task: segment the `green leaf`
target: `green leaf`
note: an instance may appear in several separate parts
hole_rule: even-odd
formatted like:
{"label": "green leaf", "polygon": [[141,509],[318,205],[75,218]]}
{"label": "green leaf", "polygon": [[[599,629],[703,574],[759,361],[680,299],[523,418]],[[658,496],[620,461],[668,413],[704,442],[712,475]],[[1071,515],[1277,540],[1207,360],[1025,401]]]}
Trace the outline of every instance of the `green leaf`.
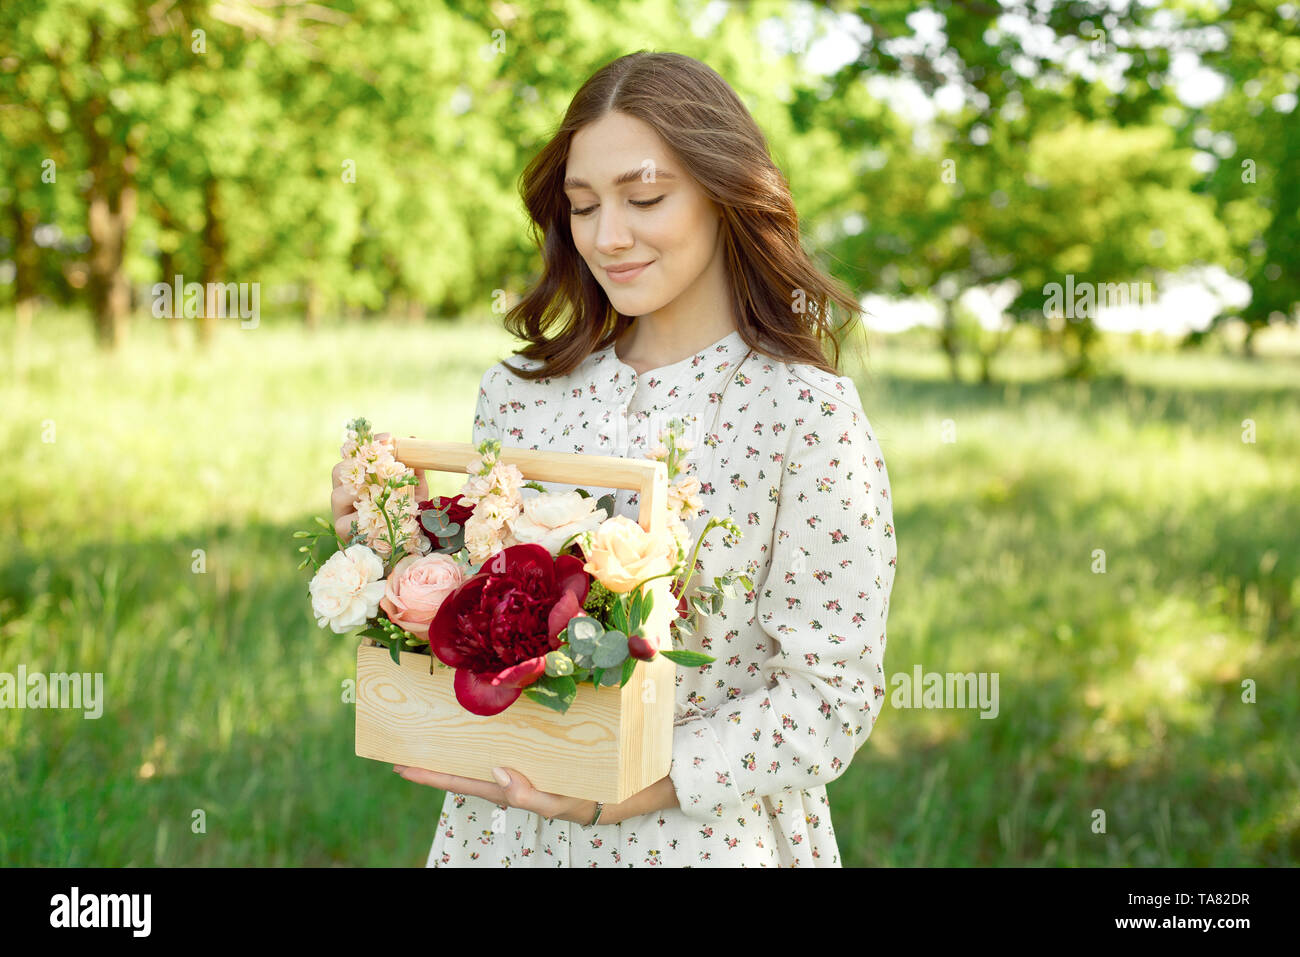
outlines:
{"label": "green leaf", "polygon": [[572,676],[548,676],[544,675],[522,692],[531,699],[544,706],[562,713],[566,712],[576,696],[577,684]]}
{"label": "green leaf", "polygon": [[661,655],[677,664],[689,667],[694,667],[710,663],[717,660],[713,657],[699,652],[685,650],[659,652]]}
{"label": "green leaf", "polygon": [[604,669],[597,668],[592,671],[591,676],[593,687],[597,687],[601,677],[603,676]]}
{"label": "green leaf", "polygon": [[698,596],[692,596],[689,600],[689,605],[699,614],[707,617],[710,613],[710,605]]}
{"label": "green leaf", "polygon": [[615,668],[611,668],[603,671],[599,680],[599,686],[604,687],[610,687],[618,685],[621,679],[621,669]]}
{"label": "green leaf", "polygon": [[576,616],[570,620],[567,629],[567,641],[575,658],[591,656],[595,651],[597,639],[605,632],[600,623],[590,616]]}
{"label": "green leaf", "polygon": [[607,631],[597,639],[596,646],[592,654],[593,663],[603,669],[615,668],[624,662],[628,655],[628,636],[623,632],[616,630]]}
{"label": "green leaf", "polygon": [[606,494],[597,499],[596,509],[604,509],[607,517],[613,517],[615,509],[615,497],[611,494]]}
{"label": "green leaf", "polygon": [[654,599],[654,591],[647,591],[645,595],[642,607],[642,621],[647,620],[653,607]]}
{"label": "green leaf", "polygon": [[673,622],[680,635],[690,636],[695,634],[695,630],[694,626],[689,618],[678,618]]}
{"label": "green leaf", "polygon": [[626,632],[628,628],[627,612],[623,600],[620,595],[620,599],[616,601],[611,608],[609,616],[609,624],[611,628]]}
{"label": "green leaf", "polygon": [[620,687],[625,685],[631,678],[637,664],[638,659],[629,656],[623,664],[622,673],[620,683]]}
{"label": "green leaf", "polygon": [[583,488],[576,488],[575,491],[579,494],[581,498],[586,499],[591,497],[591,493]]}
{"label": "green leaf", "polygon": [[401,666],[400,651],[401,641],[396,638],[389,638],[389,648],[391,657],[395,664]]}
{"label": "green leaf", "polygon": [[740,575],[742,576],[737,576],[739,581],[743,583],[747,591],[753,591],[753,585],[750,579],[746,576]]}
{"label": "green leaf", "polygon": [[712,608],[711,610],[713,614],[717,614],[721,612],[723,605],[723,595],[714,595],[712,599]]}

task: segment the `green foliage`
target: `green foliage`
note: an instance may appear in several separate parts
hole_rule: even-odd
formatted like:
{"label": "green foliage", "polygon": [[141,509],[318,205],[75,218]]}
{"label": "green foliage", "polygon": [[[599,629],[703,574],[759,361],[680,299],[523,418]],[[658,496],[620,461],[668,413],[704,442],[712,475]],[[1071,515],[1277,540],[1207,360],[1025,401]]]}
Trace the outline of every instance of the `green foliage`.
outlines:
{"label": "green foliage", "polygon": [[[1086,386],[1054,383],[1050,363],[1017,342],[1006,362],[1019,390],[950,384],[932,352],[899,342],[873,358],[871,379],[852,369],[879,434],[892,481],[901,556],[890,611],[885,673],[1000,671],[1002,710],[996,721],[966,711],[902,710],[888,701],[868,739],[828,793],[846,866],[1292,866],[1300,858],[1288,750],[1300,734],[1300,617],[1300,558],[1292,544],[1300,521],[1300,402],[1292,358],[1264,353],[1259,362],[1162,352],[1121,354],[1125,378]],[[176,364],[162,325],[142,328],[130,354],[97,356],[81,315],[54,314],[35,328],[23,365],[0,378],[0,538],[0,671],[104,672],[104,717],[86,721],[78,711],[6,710],[0,737],[0,859],[13,866],[299,866],[423,864],[442,796],[350,753],[356,714],[345,683],[355,678],[357,636],[338,636],[313,621],[289,536],[327,508],[339,425],[363,407],[381,429],[446,441],[465,441],[479,374],[511,347],[507,336],[458,322],[444,330],[391,322],[308,335],[289,325],[231,334],[208,360]],[[386,377],[358,376],[354,364],[378,338],[392,358]],[[936,409],[966,424],[955,447],[935,439]],[[0,311],[0,356],[15,358],[12,314]],[[464,362],[429,379],[427,356],[456,352]],[[176,809],[207,808],[209,833],[199,836]],[[1111,833],[1091,834],[1087,809],[1107,807]],[[111,488],[114,503],[87,524],[86,503]],[[453,494],[460,477],[428,473],[432,493]],[[1257,443],[1241,442],[1242,409],[1260,424]],[[1258,682],[1257,704],[1241,702],[1243,680]],[[1107,573],[1091,571],[1093,549],[1107,550]],[[206,551],[206,572],[191,572],[195,549]],[[57,441],[41,442],[44,420],[57,424]]]}

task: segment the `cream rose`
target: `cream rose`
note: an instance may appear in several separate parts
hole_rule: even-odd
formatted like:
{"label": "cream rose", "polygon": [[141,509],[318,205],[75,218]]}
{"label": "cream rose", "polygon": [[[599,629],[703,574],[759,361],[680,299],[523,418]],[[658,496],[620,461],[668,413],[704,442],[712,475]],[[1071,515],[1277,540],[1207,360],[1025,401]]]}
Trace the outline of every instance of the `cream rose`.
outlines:
{"label": "cream rose", "polygon": [[566,540],[578,533],[594,530],[608,517],[605,510],[595,508],[596,498],[581,496],[576,490],[562,493],[541,493],[524,501],[521,514],[511,519],[508,523],[516,543],[539,543],[555,556]]}
{"label": "cream rose", "polygon": [[320,568],[309,585],[313,609],[320,627],[330,626],[335,633],[342,634],[359,627],[378,613],[378,605],[385,592],[382,562],[372,550],[363,545],[357,544],[335,553]]}
{"label": "cream rose", "polygon": [[671,558],[675,553],[675,540],[666,532],[655,534],[648,533],[636,522],[622,515],[617,515],[605,521],[586,538],[589,548],[583,547],[588,559],[583,569],[594,576],[605,586],[616,593],[628,593],[639,583],[656,575],[666,574],[671,568]]}
{"label": "cream rose", "polygon": [[427,638],[430,623],[444,600],[462,584],[465,578],[460,566],[443,552],[424,556],[407,555],[398,562],[387,579],[385,592],[379,604],[392,622],[419,638]]}

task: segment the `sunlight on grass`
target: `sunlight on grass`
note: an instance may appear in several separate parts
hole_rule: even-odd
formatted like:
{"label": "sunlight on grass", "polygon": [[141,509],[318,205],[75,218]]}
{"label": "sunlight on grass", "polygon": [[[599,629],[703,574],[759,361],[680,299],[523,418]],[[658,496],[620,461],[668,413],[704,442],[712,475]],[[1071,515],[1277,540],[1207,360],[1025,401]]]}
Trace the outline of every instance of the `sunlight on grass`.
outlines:
{"label": "sunlight on grass", "polygon": [[[909,337],[872,341],[868,368],[854,373],[889,469],[899,541],[898,575],[891,603],[886,672],[998,672],[1000,712],[992,721],[969,709],[885,708],[871,737],[830,792],[834,823],[846,865],[1293,865],[1300,845],[1300,777],[1292,751],[1300,733],[1296,605],[1300,605],[1300,378],[1295,360],[1148,353],[1115,355],[1123,376],[1085,385],[1044,380],[1056,367],[1053,357],[1012,352],[994,368],[1015,383],[952,384],[943,357]],[[6,549],[0,565],[0,670],[104,672],[104,717],[87,721],[77,712],[16,710],[0,713],[0,860],[13,864],[152,865],[423,864],[442,795],[397,779],[385,765],[354,757],[352,708],[342,693],[355,668],[355,645],[316,627],[290,533],[329,511],[329,478],[346,420],[361,413],[392,433],[468,442],[479,375],[512,347],[495,324],[336,323],[312,335],[295,326],[226,327],[209,353],[169,347],[163,325],[140,322],[125,353],[105,358],[91,347],[84,317],[44,315],[20,355],[12,348],[12,318],[0,318],[11,373],[0,380],[0,493]],[[453,494],[461,479],[430,475],[434,493]],[[1107,812],[1107,833],[1091,830],[1094,809]],[[1256,442],[1242,442],[1243,418],[1255,421]]]}

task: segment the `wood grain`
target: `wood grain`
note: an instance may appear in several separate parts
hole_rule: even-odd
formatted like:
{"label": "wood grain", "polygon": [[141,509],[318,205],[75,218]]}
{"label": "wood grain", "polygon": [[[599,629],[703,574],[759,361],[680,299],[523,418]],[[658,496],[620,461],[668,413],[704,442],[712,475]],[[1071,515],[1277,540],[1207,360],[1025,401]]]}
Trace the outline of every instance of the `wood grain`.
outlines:
{"label": "wood grain", "polygon": [[[579,686],[574,702],[563,715],[522,696],[501,714],[485,717],[467,712],[454,697],[454,670],[427,655],[403,652],[399,668],[385,648],[366,639],[357,649],[356,754],[362,757],[490,781],[492,766],[517,768],[538,790],[608,803],[619,803],[667,775],[671,762],[676,665],[660,655],[639,664],[625,687]],[[501,461],[518,466],[525,478],[602,488],[636,489],[640,497],[639,524],[648,531],[667,529],[667,474],[664,462],[525,450],[502,446]],[[409,467],[462,473],[478,453],[470,444],[397,439],[394,457]],[[645,628],[663,650],[670,650],[669,624],[676,608],[669,577],[653,580],[654,606]]]}

